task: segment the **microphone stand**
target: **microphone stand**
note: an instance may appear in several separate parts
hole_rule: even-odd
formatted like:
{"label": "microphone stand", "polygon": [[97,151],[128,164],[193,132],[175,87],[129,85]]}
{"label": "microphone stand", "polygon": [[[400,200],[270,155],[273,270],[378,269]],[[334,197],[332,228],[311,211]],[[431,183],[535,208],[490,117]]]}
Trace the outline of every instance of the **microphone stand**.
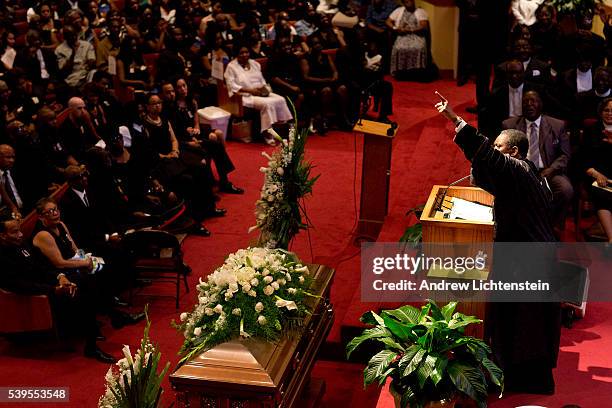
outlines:
{"label": "microphone stand", "polygon": [[440,197],[439,202],[437,201],[436,205],[433,207],[436,208],[436,211],[442,211],[442,206],[445,198],[447,194],[449,188],[471,177],[471,174],[468,175],[457,180],[451,183],[445,188],[444,187],[443,193]]}

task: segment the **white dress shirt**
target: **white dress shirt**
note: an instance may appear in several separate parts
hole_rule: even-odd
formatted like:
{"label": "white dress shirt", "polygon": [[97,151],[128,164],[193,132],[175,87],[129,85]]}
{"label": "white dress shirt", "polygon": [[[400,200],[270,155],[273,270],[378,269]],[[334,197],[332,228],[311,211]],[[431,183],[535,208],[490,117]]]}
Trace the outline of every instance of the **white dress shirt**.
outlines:
{"label": "white dress shirt", "polygon": [[72,188],[72,189],[77,195],[85,205],[87,207],[89,207],[89,203],[85,191],[79,191],[78,189]]}
{"label": "white dress shirt", "polygon": [[576,80],[577,88],[577,92],[588,91],[592,89],[592,72],[590,68],[587,72],[583,72],[578,69],[576,70],[577,76]]}

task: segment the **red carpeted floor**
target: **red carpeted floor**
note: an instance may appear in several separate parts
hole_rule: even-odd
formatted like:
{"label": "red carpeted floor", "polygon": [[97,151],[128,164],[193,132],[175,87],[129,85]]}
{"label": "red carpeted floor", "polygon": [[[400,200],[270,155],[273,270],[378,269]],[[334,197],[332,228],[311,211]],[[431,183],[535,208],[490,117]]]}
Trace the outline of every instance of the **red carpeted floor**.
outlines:
{"label": "red carpeted floor", "polygon": [[[309,235],[301,232],[291,248],[306,261],[327,264],[337,269],[331,298],[336,311],[336,320],[321,360],[316,364],[313,375],[324,378],[327,383],[325,406],[375,407],[378,399],[378,390],[372,387],[364,392],[362,385],[362,366],[343,362],[342,345],[364,311],[386,306],[382,304],[362,304],[359,297],[360,267],[359,247],[354,245],[351,234],[356,224],[362,139],[346,132],[330,132],[327,137],[314,136],[308,141],[307,156],[315,166],[314,173],[322,175],[306,205],[314,226]],[[394,117],[400,127],[393,149],[389,213],[378,241],[396,241],[414,220],[404,216],[407,210],[424,202],[433,184],[448,183],[467,174],[470,166],[452,141],[452,129],[434,110],[434,90],[438,90],[447,97],[465,119],[473,121],[474,117],[463,110],[473,102],[473,86],[458,88],[450,81],[439,81],[431,84],[395,83]],[[586,319],[576,323],[572,330],[563,330],[562,347],[556,372],[557,394],[550,397],[510,395],[491,405],[504,408],[530,404],[555,408],[572,402],[584,408],[612,407],[612,322],[612,304],[589,304]],[[0,386],[68,386],[71,390],[70,404],[44,406],[93,407],[104,390],[104,375],[108,367],[82,357],[79,351],[57,351],[49,338],[16,344],[0,339]],[[244,196],[223,195],[219,205],[228,209],[228,215],[205,224],[214,233],[211,238],[190,237],[184,242],[185,258],[194,271],[189,280],[192,290],[200,276],[206,275],[222,262],[226,254],[253,243],[256,237],[246,231],[253,223],[253,204],[258,196],[263,177],[258,168],[266,163],[260,152],[271,149],[259,144],[229,143],[228,148],[238,168],[231,176],[233,183],[246,189]],[[160,346],[164,359],[175,365],[181,338],[170,326],[170,322],[195,302],[195,292],[182,294],[180,311],[175,309],[173,299],[138,296],[134,310],[149,302],[152,321],[151,336]],[[102,329],[108,340],[100,346],[118,357],[123,344],[136,348],[142,333],[143,324],[114,331],[108,323]],[[166,380],[163,400],[166,406],[172,401],[173,394]],[[170,285],[166,293],[173,294]]]}

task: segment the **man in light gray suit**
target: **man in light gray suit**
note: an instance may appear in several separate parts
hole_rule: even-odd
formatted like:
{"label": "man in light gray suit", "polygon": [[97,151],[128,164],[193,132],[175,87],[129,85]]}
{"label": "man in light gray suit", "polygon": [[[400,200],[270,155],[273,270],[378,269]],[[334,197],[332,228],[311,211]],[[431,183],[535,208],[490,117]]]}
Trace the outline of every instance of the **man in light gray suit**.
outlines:
{"label": "man in light gray suit", "polygon": [[522,104],[522,116],[507,118],[503,123],[503,129],[517,129],[526,133],[529,140],[528,160],[532,161],[540,171],[541,176],[547,180],[553,193],[553,212],[552,217],[555,226],[562,227],[568,207],[573,196],[573,188],[566,173],[571,152],[569,138],[563,121],[546,115],[542,115],[542,101],[539,94],[535,91],[528,91],[523,95]]}

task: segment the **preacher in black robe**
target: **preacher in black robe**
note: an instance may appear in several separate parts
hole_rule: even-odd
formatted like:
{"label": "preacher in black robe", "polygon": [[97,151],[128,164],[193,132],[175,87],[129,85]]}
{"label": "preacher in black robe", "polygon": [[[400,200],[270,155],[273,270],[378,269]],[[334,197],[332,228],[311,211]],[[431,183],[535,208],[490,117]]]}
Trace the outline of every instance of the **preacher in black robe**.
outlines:
{"label": "preacher in black robe", "polygon": [[[527,136],[522,132],[515,130],[503,131],[491,146],[487,138],[468,125],[449,108],[447,100],[435,105],[443,115],[455,123],[457,134],[454,140],[471,162],[475,184],[495,196],[494,211],[496,222],[495,242],[555,242],[551,220],[552,193],[533,163],[525,159],[529,147]],[[561,318],[559,303],[490,303],[487,313],[486,339],[490,342],[495,358],[504,371],[507,390],[511,391],[544,394],[554,394],[554,382],[552,370],[556,365],[559,345]],[[494,264],[517,261],[506,256],[499,257],[496,251]],[[530,260],[524,260],[523,268]]]}

